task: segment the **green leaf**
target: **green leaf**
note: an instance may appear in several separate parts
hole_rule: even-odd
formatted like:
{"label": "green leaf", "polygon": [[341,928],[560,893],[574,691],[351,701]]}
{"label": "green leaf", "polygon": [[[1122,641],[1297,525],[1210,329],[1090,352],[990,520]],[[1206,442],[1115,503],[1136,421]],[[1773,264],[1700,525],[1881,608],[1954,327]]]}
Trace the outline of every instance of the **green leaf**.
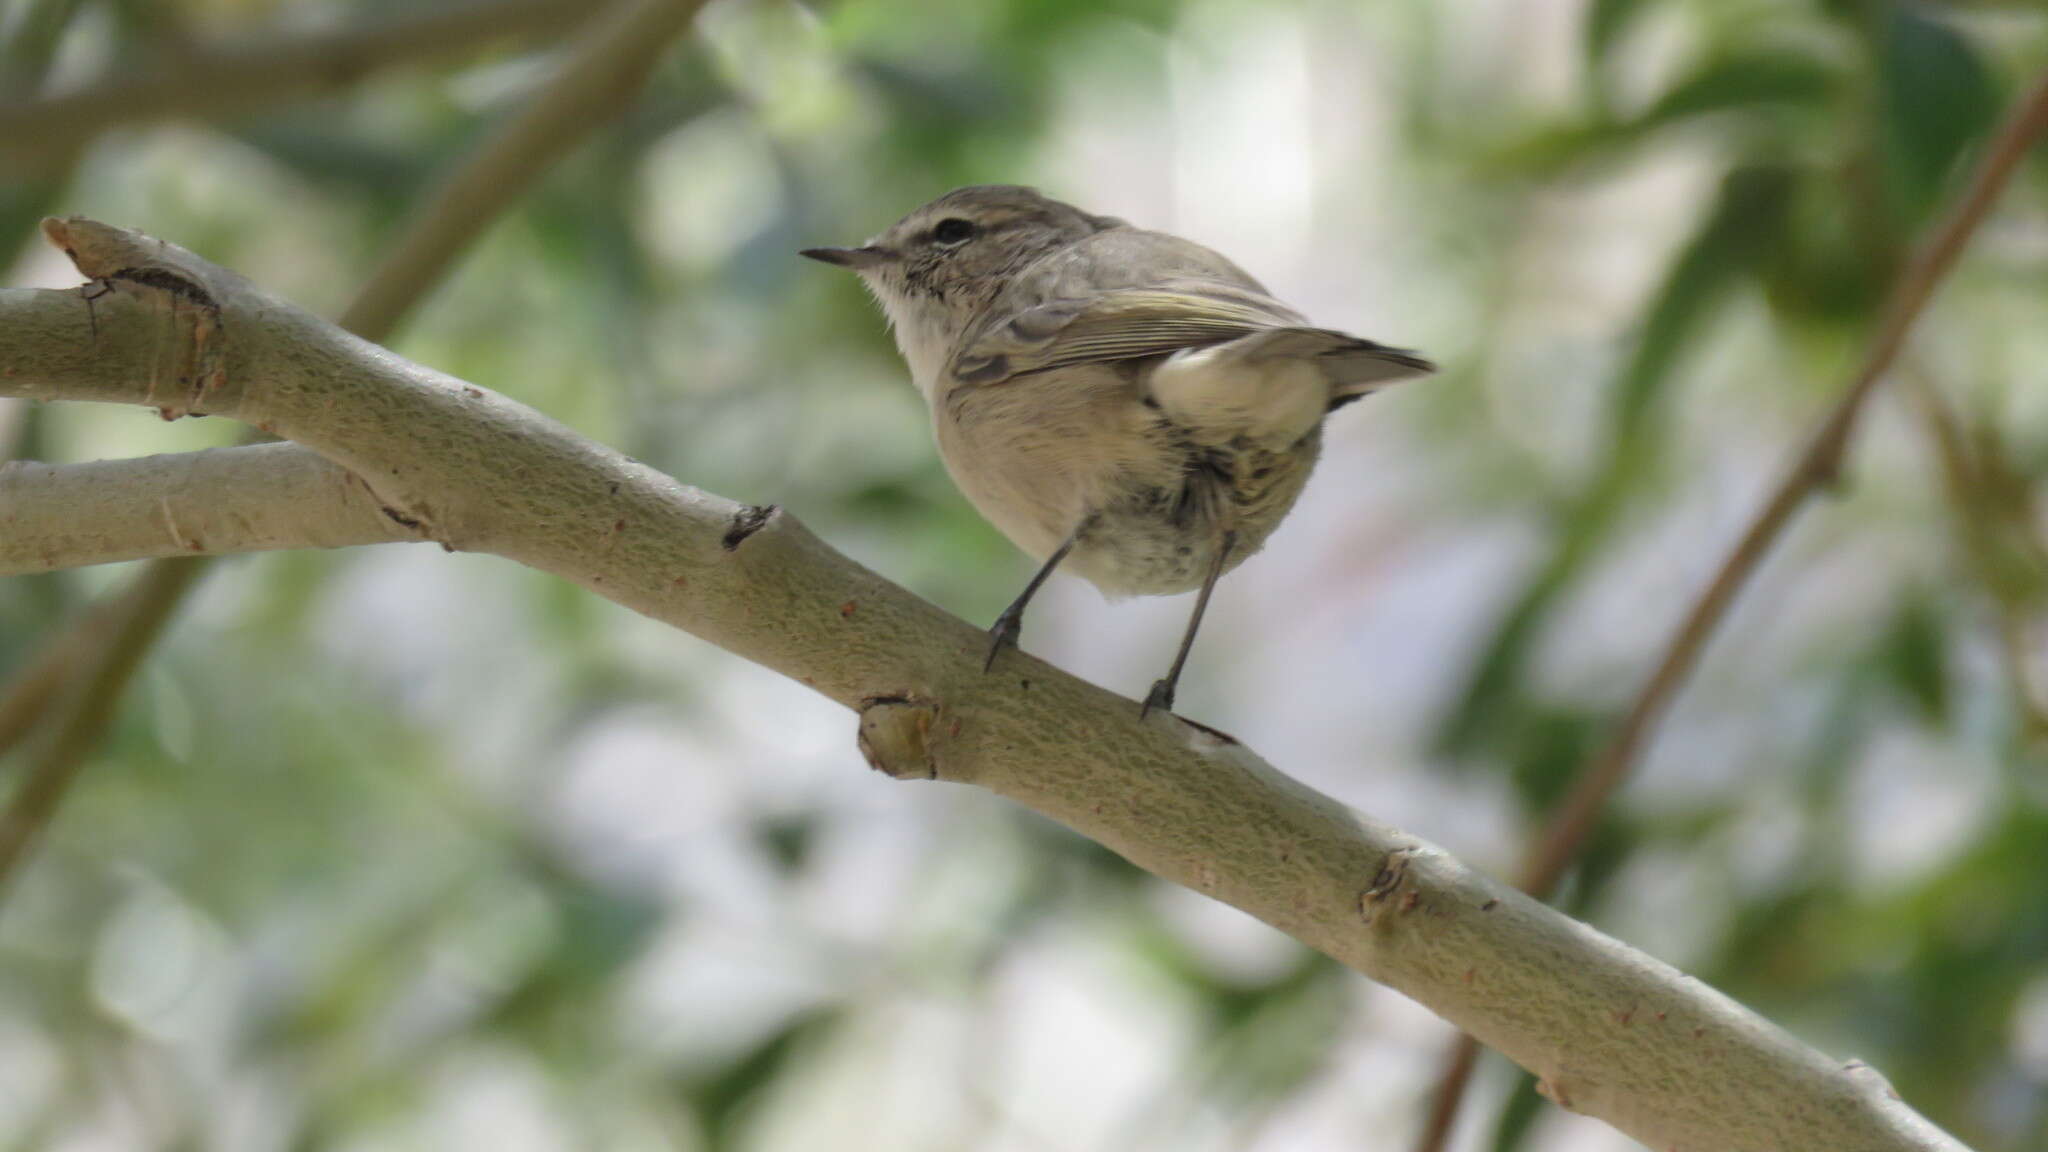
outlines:
{"label": "green leaf", "polygon": [[1500,1115],[1491,1147],[1493,1152],[1515,1152],[1524,1146],[1543,1107],[1544,1101],[1536,1089],[1536,1080],[1534,1076],[1518,1068],[1514,1085]]}
{"label": "green leaf", "polygon": [[1605,60],[1631,19],[1640,13],[1643,7],[1641,0],[1594,0],[1588,11],[1584,31],[1584,45],[1588,68],[1596,71]]}
{"label": "green leaf", "polygon": [[1927,723],[1945,727],[1951,714],[1943,624],[1938,608],[1923,594],[1910,594],[1893,621],[1881,649],[1881,661],[1891,681]]}
{"label": "green leaf", "polygon": [[386,215],[397,219],[438,171],[445,171],[454,157],[459,155],[464,142],[453,133],[430,150],[422,145],[405,150],[333,128],[331,110],[325,117],[303,109],[228,127],[233,137],[301,178],[321,187],[368,198]]}
{"label": "green leaf", "polygon": [[1737,52],[1714,58],[1673,85],[1640,113],[1623,120],[1611,119],[1603,112],[1542,125],[1522,132],[1482,154],[1481,163],[1513,175],[1550,176],[1573,165],[1626,158],[1622,154],[1658,141],[1660,132],[1713,114],[1744,115],[1744,125],[1768,125],[1788,111],[1824,112],[1831,106],[1842,77],[1820,60],[1779,48]]}
{"label": "green leaf", "polygon": [[1714,208],[1679,256],[1654,302],[1616,393],[1615,434],[1625,438],[1639,428],[1648,409],[1659,398],[1675,364],[1725,290],[1783,244],[1795,180],[1792,170],[1771,166],[1737,168],[1726,177]]}
{"label": "green leaf", "polygon": [[737,1136],[755,1101],[781,1077],[797,1056],[830,1035],[842,1023],[844,1012],[835,1006],[828,1006],[798,1012],[720,1072],[680,1088],[697,1112],[709,1138],[707,1148],[731,1148],[739,1146]]}
{"label": "green leaf", "polygon": [[1950,170],[1967,145],[1985,132],[1998,111],[1998,96],[1983,63],[1969,43],[1951,27],[1910,5],[1891,5],[1879,34],[1879,120],[1887,183],[1900,222],[1909,224],[1923,218],[1939,199]]}
{"label": "green leaf", "polygon": [[1646,127],[1659,127],[1704,114],[1772,106],[1817,107],[1825,105],[1839,82],[1836,73],[1818,59],[1781,49],[1768,49],[1731,54],[1710,60],[1703,68],[1679,81],[1652,104],[1638,121]]}
{"label": "green leaf", "polygon": [[13,25],[0,49],[0,97],[16,100],[31,97],[44,81],[58,50],[74,19],[83,6],[82,0],[38,0],[21,6],[14,14]]}
{"label": "green leaf", "polygon": [[1551,811],[1567,795],[1586,764],[1596,755],[1602,741],[1602,727],[1593,716],[1577,712],[1547,711],[1518,726],[1510,774],[1524,810],[1541,813]]}

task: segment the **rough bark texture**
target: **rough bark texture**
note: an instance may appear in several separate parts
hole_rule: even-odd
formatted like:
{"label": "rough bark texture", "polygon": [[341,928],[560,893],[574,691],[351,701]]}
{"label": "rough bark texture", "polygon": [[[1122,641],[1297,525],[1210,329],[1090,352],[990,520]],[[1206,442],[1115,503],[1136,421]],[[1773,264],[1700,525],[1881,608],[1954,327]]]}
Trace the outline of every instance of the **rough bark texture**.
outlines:
{"label": "rough bark texture", "polygon": [[[741,506],[689,488],[484,389],[417,367],[270,297],[178,248],[76,219],[47,229],[97,283],[80,292],[0,291],[0,395],[144,404],[231,417],[285,437],[362,478],[378,506],[445,547],[491,552],[552,572],[783,673],[860,712],[859,745],[871,764],[893,776],[977,784],[1055,818],[1153,872],[1237,906],[1426,1005],[1536,1073],[1552,1100],[1606,1120],[1656,1149],[1707,1152],[1953,1150],[1962,1147],[1902,1104],[1874,1072],[1826,1057],[1693,979],[1469,869],[1436,847],[1348,809],[1284,776],[1229,738],[1163,714],[1141,723],[1136,705],[1018,653],[981,672],[985,635],[838,554],[778,509]],[[19,489],[0,489],[0,522],[24,516]],[[0,537],[0,566],[20,567],[11,541]]]}

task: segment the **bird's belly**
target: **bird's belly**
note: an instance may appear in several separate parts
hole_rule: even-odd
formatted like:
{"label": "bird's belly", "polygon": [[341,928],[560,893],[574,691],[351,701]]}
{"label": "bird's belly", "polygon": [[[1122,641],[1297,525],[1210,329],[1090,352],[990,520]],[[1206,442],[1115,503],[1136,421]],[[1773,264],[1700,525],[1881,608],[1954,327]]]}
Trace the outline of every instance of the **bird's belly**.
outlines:
{"label": "bird's belly", "polygon": [[1220,571],[1228,572],[1260,550],[1298,498],[1319,451],[1320,437],[1314,431],[1284,453],[1244,452],[1220,458],[1214,450],[1194,456],[1174,487],[1141,492],[1104,508],[1065,565],[1111,596],[1172,594],[1199,588],[1226,546]]}
{"label": "bird's belly", "polygon": [[1196,446],[1104,367],[1101,378],[1082,383],[1062,378],[1057,390],[1032,387],[1043,378],[1018,378],[944,403],[936,424],[941,454],[959,488],[988,520],[1028,554],[1043,561],[1087,519],[1089,526],[1062,566],[1112,596],[1178,593],[1201,586],[1227,533],[1235,534],[1224,567],[1230,569],[1258,550],[1298,497],[1319,450],[1319,428],[1283,452],[1243,445]]}
{"label": "bird's belly", "polygon": [[[1105,511],[1064,563],[1063,568],[1090,581],[1106,595],[1115,598],[1134,595],[1169,595],[1199,588],[1214,561],[1221,534],[1204,531],[1191,532],[1167,518],[1127,508]],[[1225,571],[1233,568],[1251,553],[1234,546],[1225,561]]]}

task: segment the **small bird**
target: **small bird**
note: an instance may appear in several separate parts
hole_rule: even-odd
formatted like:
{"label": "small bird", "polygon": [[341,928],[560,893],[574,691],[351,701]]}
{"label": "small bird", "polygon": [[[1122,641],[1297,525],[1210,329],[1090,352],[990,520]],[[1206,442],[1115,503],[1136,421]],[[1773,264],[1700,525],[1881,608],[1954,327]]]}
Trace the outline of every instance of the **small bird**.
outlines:
{"label": "small bird", "polygon": [[1140,712],[1171,710],[1177,684],[1216,581],[1259,549],[1295,502],[1318,456],[1325,414],[1384,386],[1434,371],[1419,355],[1310,325],[1227,258],[1190,241],[1083,211],[1022,186],[958,188],[924,205],[860,247],[806,249],[801,255],[854,270],[877,299],[933,416],[940,458],[971,504],[1042,567],[993,624],[986,668],[1017,642],[1026,605],[1053,570],[1064,565],[1111,597],[1200,591],[1171,670],[1153,685]]}

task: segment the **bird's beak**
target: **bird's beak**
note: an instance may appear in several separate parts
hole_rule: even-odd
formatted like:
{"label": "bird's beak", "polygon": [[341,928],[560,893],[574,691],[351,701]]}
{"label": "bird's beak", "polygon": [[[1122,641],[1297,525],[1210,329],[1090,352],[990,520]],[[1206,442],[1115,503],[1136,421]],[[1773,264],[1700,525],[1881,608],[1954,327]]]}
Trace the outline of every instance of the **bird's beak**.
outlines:
{"label": "bird's beak", "polygon": [[895,253],[875,245],[855,248],[815,248],[802,250],[799,255],[826,263],[861,271],[889,262],[895,258]]}

